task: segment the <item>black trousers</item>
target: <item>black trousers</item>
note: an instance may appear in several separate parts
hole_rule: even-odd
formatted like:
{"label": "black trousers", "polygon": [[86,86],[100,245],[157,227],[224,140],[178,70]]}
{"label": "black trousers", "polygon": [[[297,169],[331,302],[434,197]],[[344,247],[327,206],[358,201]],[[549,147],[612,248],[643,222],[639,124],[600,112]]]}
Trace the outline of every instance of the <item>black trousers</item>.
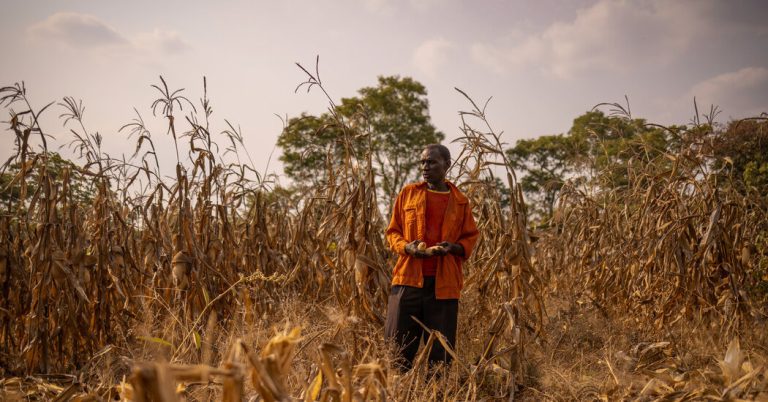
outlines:
{"label": "black trousers", "polygon": [[[385,338],[394,340],[401,349],[404,360],[402,366],[406,370],[411,368],[422,337],[425,343],[428,337],[423,329],[411,316],[415,317],[431,330],[436,330],[440,332],[446,337],[451,348],[455,350],[455,343],[457,328],[458,300],[454,299],[444,300],[435,299],[435,277],[424,277],[423,288],[396,285],[392,287],[388,302],[388,306],[385,327]],[[439,341],[435,341],[429,355],[429,365],[439,362],[450,363],[451,357]]]}

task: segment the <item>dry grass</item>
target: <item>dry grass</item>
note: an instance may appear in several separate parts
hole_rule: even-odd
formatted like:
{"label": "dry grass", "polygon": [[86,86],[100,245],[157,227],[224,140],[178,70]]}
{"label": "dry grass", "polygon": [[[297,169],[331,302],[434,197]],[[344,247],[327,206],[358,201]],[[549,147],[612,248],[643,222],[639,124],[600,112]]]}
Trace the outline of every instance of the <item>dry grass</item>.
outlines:
{"label": "dry grass", "polygon": [[[0,216],[0,279],[2,286],[0,333],[0,398],[159,400],[343,400],[578,400],[607,399],[669,400],[767,398],[765,316],[766,231],[766,199],[734,192],[716,184],[716,175],[701,169],[705,155],[667,155],[670,171],[655,171],[652,162],[633,165],[630,188],[599,192],[593,188],[572,186],[564,191],[557,224],[531,243],[522,193],[504,155],[500,138],[488,123],[484,111],[467,96],[471,111],[462,113],[462,150],[452,171],[455,180],[472,200],[482,236],[465,270],[465,284],[460,311],[460,333],[454,366],[436,373],[420,363],[405,375],[393,369],[393,346],[384,342],[382,328],[393,258],[383,243],[384,218],[378,208],[369,154],[355,154],[350,146],[342,160],[329,160],[328,186],[290,198],[273,191],[272,182],[240,161],[243,137],[230,123],[222,133],[228,152],[220,156],[210,125],[210,102],[205,94],[197,108],[162,80],[153,110],[160,112],[177,147],[175,177],[163,180],[153,139],[141,116],[124,128],[138,141],[133,160],[116,160],[101,152],[101,137],[86,130],[79,103],[65,99],[63,122],[76,135],[72,147],[82,155],[83,165],[77,172],[52,170],[43,132],[21,86],[2,88],[1,104],[30,110],[10,114],[18,152],[10,162],[20,167],[14,179],[20,196],[8,198]],[[90,203],[74,202],[72,191],[74,173],[87,176],[96,190]],[[501,168],[512,192],[510,208],[500,208],[501,194],[491,176]],[[345,140],[368,134],[335,116]],[[309,88],[323,85],[306,70]],[[177,115],[184,106],[189,111],[182,128]],[[442,342],[436,332],[425,343]]]}

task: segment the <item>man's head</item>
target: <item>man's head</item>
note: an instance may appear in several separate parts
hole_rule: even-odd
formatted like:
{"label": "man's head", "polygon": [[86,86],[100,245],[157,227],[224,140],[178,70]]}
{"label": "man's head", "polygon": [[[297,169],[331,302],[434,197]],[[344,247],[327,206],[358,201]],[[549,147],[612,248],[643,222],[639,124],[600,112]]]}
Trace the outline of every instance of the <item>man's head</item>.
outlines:
{"label": "man's head", "polygon": [[431,144],[426,146],[421,155],[420,165],[421,167],[423,179],[430,184],[435,185],[444,182],[448,170],[451,164],[450,151],[444,145],[438,144]]}

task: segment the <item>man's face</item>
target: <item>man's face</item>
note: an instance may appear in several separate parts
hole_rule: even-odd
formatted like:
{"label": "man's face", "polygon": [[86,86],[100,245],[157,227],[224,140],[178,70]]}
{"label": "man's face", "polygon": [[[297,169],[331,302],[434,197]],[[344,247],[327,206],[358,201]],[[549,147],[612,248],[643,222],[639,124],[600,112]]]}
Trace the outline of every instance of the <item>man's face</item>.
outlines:
{"label": "man's face", "polygon": [[441,183],[445,180],[446,174],[450,166],[446,160],[441,156],[437,149],[431,148],[427,148],[422,153],[420,163],[423,179],[427,182],[433,184]]}

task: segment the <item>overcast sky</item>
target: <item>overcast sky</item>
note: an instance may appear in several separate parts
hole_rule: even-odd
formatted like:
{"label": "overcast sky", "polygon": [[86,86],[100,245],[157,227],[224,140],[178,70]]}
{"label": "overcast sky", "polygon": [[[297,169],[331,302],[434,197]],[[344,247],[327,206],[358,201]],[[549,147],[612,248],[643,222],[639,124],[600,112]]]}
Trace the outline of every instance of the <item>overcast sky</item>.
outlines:
{"label": "overcast sky", "polygon": [[[627,94],[634,116],[665,124],[691,121],[694,95],[703,110],[713,103],[722,108],[721,120],[768,113],[768,2],[762,1],[629,1],[545,0],[539,1],[459,0],[213,1],[2,0],[0,22],[0,86],[25,81],[35,108],[69,95],[84,101],[86,127],[105,136],[106,150],[114,156],[132,153],[132,144],[117,129],[135,117],[134,106],[156,129],[153,136],[164,137],[161,118],[153,118],[150,106],[157,93],[151,87],[162,74],[172,88],[186,88],[184,94],[197,103],[202,94],[202,77],[206,75],[214,112],[214,129],[222,131],[224,118],[240,125],[257,169],[263,170],[283,124],[275,115],[294,117],[302,112],[321,113],[327,105],[320,93],[293,92],[305,77],[293,62],[311,66],[319,53],[321,79],[334,100],[354,95],[360,87],[376,85],[377,75],[411,76],[427,86],[433,123],[451,140],[459,136],[457,110],[468,108],[465,100],[452,89],[457,86],[481,101],[493,95],[488,111],[491,122],[511,145],[517,139],[567,132],[573,119],[600,102],[623,102]],[[63,109],[54,106],[43,121],[45,130],[58,138],[57,145],[70,140],[57,117]],[[13,139],[11,132],[2,131],[0,158],[10,155]],[[160,151],[169,162],[175,162],[173,150]],[[277,151],[270,168],[280,174]],[[171,143],[157,139],[164,148]]]}

